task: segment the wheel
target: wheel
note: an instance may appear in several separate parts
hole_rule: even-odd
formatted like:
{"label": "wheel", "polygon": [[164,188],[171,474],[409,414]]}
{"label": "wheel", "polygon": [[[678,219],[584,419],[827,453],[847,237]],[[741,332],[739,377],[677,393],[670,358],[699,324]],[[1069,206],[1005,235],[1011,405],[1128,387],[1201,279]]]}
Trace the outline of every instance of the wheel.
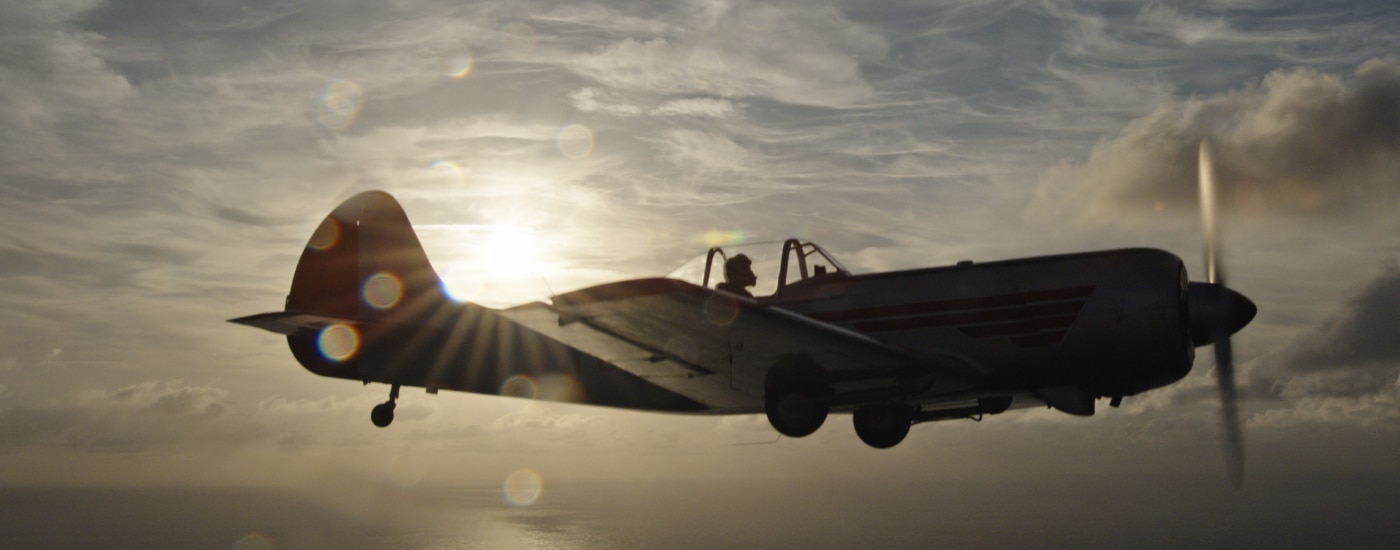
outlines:
{"label": "wheel", "polygon": [[853,422],[856,433],[862,441],[871,447],[881,449],[890,448],[900,443],[908,434],[912,425],[910,408],[904,405],[894,404],[883,404],[857,409],[853,415]]}
{"label": "wheel", "polygon": [[765,400],[765,411],[771,425],[781,434],[795,438],[810,435],[822,426],[829,413],[829,407],[823,402],[821,388],[813,384],[804,384],[785,388],[777,387],[767,393]]}
{"label": "wheel", "polygon": [[373,408],[371,412],[371,420],[374,425],[381,428],[386,427],[393,421],[394,415],[395,403],[391,402],[387,402],[378,405]]}

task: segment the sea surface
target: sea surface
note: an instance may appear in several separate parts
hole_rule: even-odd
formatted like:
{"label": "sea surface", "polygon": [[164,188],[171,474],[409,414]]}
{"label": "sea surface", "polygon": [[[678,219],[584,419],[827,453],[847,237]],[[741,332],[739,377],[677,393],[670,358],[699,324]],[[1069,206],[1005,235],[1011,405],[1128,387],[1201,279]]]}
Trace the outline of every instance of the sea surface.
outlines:
{"label": "sea surface", "polygon": [[989,480],[863,484],[856,481],[645,481],[544,484],[524,500],[500,486],[450,487],[355,486],[318,489],[22,486],[0,488],[0,548],[221,548],[241,550],[347,548],[403,549],[702,548],[986,548],[1110,548],[1393,548],[1400,543],[1400,485],[1353,477],[1297,487],[1284,478],[1259,481],[1239,493],[1226,488],[1219,478],[1167,478],[1135,484],[1134,492],[1117,491],[1112,480]]}

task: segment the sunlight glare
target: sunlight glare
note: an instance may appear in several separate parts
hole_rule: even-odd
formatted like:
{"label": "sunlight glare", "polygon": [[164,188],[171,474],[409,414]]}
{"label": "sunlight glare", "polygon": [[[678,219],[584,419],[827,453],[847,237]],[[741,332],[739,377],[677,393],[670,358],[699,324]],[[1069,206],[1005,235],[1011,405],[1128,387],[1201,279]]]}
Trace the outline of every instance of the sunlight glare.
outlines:
{"label": "sunlight glare", "polygon": [[537,276],[543,272],[545,266],[542,251],[542,242],[534,230],[528,227],[496,224],[485,242],[481,254],[487,263],[480,267],[497,278],[515,278]]}

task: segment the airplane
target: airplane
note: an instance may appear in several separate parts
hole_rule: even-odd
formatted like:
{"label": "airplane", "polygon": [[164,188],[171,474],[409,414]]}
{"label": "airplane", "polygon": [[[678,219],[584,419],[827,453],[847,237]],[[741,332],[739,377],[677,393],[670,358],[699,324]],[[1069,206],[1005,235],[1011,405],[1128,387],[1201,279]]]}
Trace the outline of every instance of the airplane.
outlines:
{"label": "airplane", "polygon": [[1171,252],[1143,247],[867,274],[851,273],[816,243],[791,238],[776,245],[776,272],[767,275],[771,290],[755,297],[713,288],[727,260],[738,256],[731,247],[712,247],[689,276],[626,280],[558,294],[547,300],[498,310],[451,298],[428,260],[402,207],[386,192],[356,194],[335,208],[314,231],[297,265],[283,310],[229,320],[284,335],[296,361],[317,375],[390,385],[389,399],[370,411],[374,426],[389,426],[403,386],[558,401],[654,412],[709,415],[764,414],[778,433],[795,439],[817,432],[831,413],[850,413],[858,438],[874,449],[896,447],[918,423],[994,415],[1016,408],[1046,406],[1074,415],[1091,416],[1100,397],[1116,408],[1124,398],[1177,382],[1192,369],[1196,347],[1213,344],[1224,419],[1227,468],[1236,488],[1243,476],[1243,454],[1229,337],[1251,322],[1258,309],[1247,297],[1225,286],[1216,221],[1214,172],[1207,142],[1200,146],[1200,181],[1207,282],[1190,282],[1182,260]]}

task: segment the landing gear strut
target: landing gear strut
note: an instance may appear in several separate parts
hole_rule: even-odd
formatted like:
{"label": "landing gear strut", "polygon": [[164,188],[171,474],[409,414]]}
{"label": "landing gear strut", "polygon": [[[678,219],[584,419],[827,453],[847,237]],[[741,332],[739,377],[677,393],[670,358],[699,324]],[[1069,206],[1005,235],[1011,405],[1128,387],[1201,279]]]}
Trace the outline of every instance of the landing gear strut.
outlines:
{"label": "landing gear strut", "polygon": [[393,383],[388,401],[374,407],[371,412],[371,420],[374,425],[381,428],[386,427],[394,420],[394,411],[396,407],[396,400],[399,395],[400,386]]}

